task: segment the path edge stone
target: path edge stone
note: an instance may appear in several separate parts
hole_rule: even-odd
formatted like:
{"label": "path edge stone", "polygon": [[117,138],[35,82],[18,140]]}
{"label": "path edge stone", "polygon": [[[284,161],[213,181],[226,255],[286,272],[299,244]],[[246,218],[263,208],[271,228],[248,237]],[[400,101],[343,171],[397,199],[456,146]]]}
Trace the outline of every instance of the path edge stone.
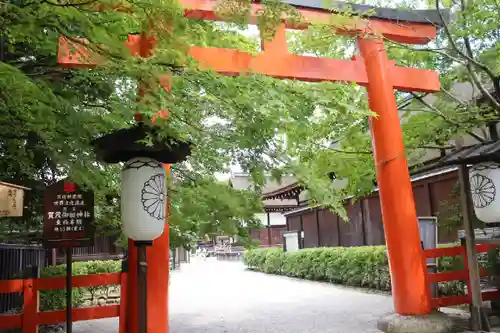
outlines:
{"label": "path edge stone", "polygon": [[451,318],[445,314],[440,312],[435,312],[431,314],[422,316],[407,316],[395,314],[391,314],[381,318],[378,322],[377,327],[380,331],[387,333],[448,333],[452,332],[453,326],[453,322]]}

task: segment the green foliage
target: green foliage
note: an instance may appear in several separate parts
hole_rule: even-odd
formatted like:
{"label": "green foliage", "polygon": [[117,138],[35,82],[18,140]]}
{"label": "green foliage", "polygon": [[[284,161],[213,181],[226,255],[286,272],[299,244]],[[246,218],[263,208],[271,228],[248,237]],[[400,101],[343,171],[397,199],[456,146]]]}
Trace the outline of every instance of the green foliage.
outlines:
{"label": "green foliage", "polygon": [[[249,268],[267,273],[318,281],[325,281],[348,286],[368,288],[385,291],[391,291],[391,282],[385,246],[364,246],[362,247],[354,247],[314,248],[284,253],[280,248],[266,248],[246,250],[244,254],[244,262]],[[461,281],[453,281],[439,284],[440,296],[463,295],[465,283]],[[463,269],[462,263],[455,258],[440,258],[438,263],[439,271],[449,271]]]}
{"label": "green foliage", "polygon": [[[250,52],[259,51],[259,41],[239,30],[249,22],[250,0],[222,0],[217,3],[218,14],[238,21],[232,24],[187,20],[178,2],[164,0],[119,2],[129,12],[113,10],[114,1],[104,0],[100,11],[95,11],[94,3],[78,4],[60,0],[7,1],[0,10],[0,64],[0,179],[32,188],[27,197],[25,215],[19,219],[1,219],[0,233],[9,236],[41,232],[42,195],[44,187],[65,176],[95,191],[98,231],[110,234],[120,234],[120,166],[96,163],[91,141],[105,133],[130,126],[137,111],[149,117],[162,108],[168,110],[170,116],[156,123],[160,138],[168,136],[193,142],[193,152],[188,161],[177,166],[170,184],[172,204],[172,244],[190,246],[203,234],[235,233],[243,237],[248,237],[247,228],[256,225],[250,216],[259,208],[257,200],[266,172],[277,178],[282,174],[293,174],[308,187],[312,205],[318,203],[336,211],[344,217],[343,198],[350,195],[360,196],[372,191],[375,177],[367,117],[371,116],[362,87],[331,82],[307,83],[290,80],[277,80],[250,73],[235,77],[226,77],[209,70],[200,70],[197,63],[185,53],[190,45],[234,48]],[[458,81],[472,82],[472,70],[486,86],[491,82],[488,71],[474,63],[467,54],[467,36],[472,47],[472,58],[483,63],[498,77],[498,13],[492,0],[479,0],[461,10],[449,27],[451,39],[442,28],[436,46],[438,51],[387,42],[389,54],[398,64],[440,70],[444,89]],[[415,99],[403,115],[405,142],[413,162],[418,161],[424,146],[444,146],[454,135],[470,133],[471,129],[498,120],[498,109],[479,107],[474,103],[460,101],[443,91],[433,109]],[[290,33],[290,51],[294,53],[313,53],[319,56],[348,58],[355,52],[352,38],[332,37],[330,26],[314,25],[305,33]],[[106,62],[92,69],[64,69],[57,64],[57,40],[60,35],[70,37],[87,36],[92,51],[106,58]],[[270,37],[283,16],[295,22],[303,19],[295,9],[280,2],[268,0],[257,16],[265,39]],[[251,173],[256,186],[254,191],[247,193],[238,192],[216,181],[214,174],[227,172],[234,163]],[[156,52],[149,58],[132,57],[124,45],[127,34],[146,30],[156,38]],[[331,25],[341,28],[352,24],[353,13],[348,10],[332,17]],[[172,92],[165,91],[160,84],[160,76],[172,75]],[[342,186],[333,187],[327,175],[333,171]],[[147,92],[141,101],[137,99],[137,87],[147,87]],[[400,101],[408,96],[398,95]]]}
{"label": "green foliage", "polygon": [[[254,214],[262,211],[262,203],[260,196],[256,193],[234,189],[228,186],[227,182],[221,182],[212,177],[201,177],[195,181],[189,179],[185,182],[173,183],[170,189],[174,194],[171,199],[170,232],[170,245],[172,249],[182,245],[188,248],[195,245],[197,240],[206,235],[236,235],[243,240],[249,240],[248,229],[257,227],[261,224],[255,219]],[[174,174],[182,172],[177,168]]]}
{"label": "green foliage", "polygon": [[[0,36],[0,179],[32,188],[26,200],[27,211],[21,219],[1,219],[0,234],[9,238],[34,233],[39,237],[41,232],[42,198],[44,188],[66,175],[82,186],[95,190],[97,226],[100,232],[117,235],[121,233],[120,210],[120,166],[97,163],[91,141],[105,133],[130,126],[137,111],[149,117],[162,108],[168,110],[169,117],[156,123],[160,138],[168,136],[193,142],[193,152],[188,161],[176,167],[171,183],[172,213],[172,244],[192,245],[200,234],[230,232],[247,238],[245,229],[256,224],[250,217],[259,206],[256,201],[265,173],[291,173],[302,168],[294,162],[298,156],[309,156],[325,141],[340,137],[369,111],[354,105],[350,95],[356,88],[327,82],[314,84],[287,80],[282,81],[251,74],[228,78],[208,70],[198,70],[198,64],[185,54],[189,46],[196,45],[234,48],[255,53],[259,48],[258,41],[237,29],[248,17],[248,1],[221,0],[217,6],[221,14],[242,17],[242,21],[232,24],[187,20],[178,2],[156,0],[119,3],[129,12],[113,10],[114,2],[105,0],[101,9],[96,12],[94,3],[69,3],[65,1],[20,1],[4,2],[0,11],[0,26],[5,27]],[[88,49],[106,58],[106,62],[92,69],[66,69],[57,64],[57,42],[60,35],[70,38],[83,36],[89,39]],[[296,9],[276,1],[266,1],[257,21],[266,39],[274,33],[273,29],[284,12],[290,20],[301,20]],[[252,175],[256,184],[255,193],[237,192],[216,181],[213,174],[227,172],[232,164],[238,164]],[[156,52],[149,58],[132,57],[123,44],[127,34],[147,30],[156,38]],[[321,201],[331,201],[333,208],[338,198],[322,185],[325,180],[323,166],[300,178],[313,184],[316,174],[323,178],[314,187]],[[160,76],[172,75],[172,92],[166,92],[160,85]],[[142,100],[137,100],[137,90],[140,86],[148,88]]]}
{"label": "green foliage", "polygon": [[[87,262],[75,262],[72,264],[73,276],[94,274],[115,273],[121,272],[121,261],[89,261]],[[58,290],[42,291],[40,293],[40,311],[44,311],[59,310],[65,308],[66,304],[66,291],[63,289],[56,289]],[[100,287],[78,288],[72,288],[72,307],[82,307],[84,300],[85,293],[90,293],[91,301],[94,301],[96,296],[101,294],[107,296],[111,290],[115,289],[119,286],[98,286]],[[66,276],[66,265],[59,265],[57,266],[46,267],[41,270],[41,277],[55,277]]]}
{"label": "green foliage", "polygon": [[[400,113],[407,156],[411,165],[417,166],[432,153],[438,158],[440,150],[452,148],[453,143],[449,141],[459,137],[487,140],[496,134],[486,127],[500,120],[500,107],[489,99],[479,106],[476,100],[462,95],[452,86],[457,83],[474,84],[475,97],[484,94],[483,89],[489,90],[498,99],[500,95],[498,84],[500,75],[499,29],[498,25],[499,17],[498,4],[491,0],[469,1],[436,1],[430,0],[425,3],[412,1],[379,1],[375,4],[402,9],[416,7],[436,8],[436,3],[440,3],[440,9],[447,7],[453,12],[451,22],[444,28],[438,30],[438,38],[427,45],[412,46],[385,40],[389,57],[400,66],[430,69],[439,71],[442,91],[422,100],[423,94],[396,93]],[[375,183],[375,171],[368,122],[363,120],[355,123],[334,146],[320,148],[311,155],[308,149],[298,151],[297,163],[304,171],[296,170],[300,180],[305,184],[312,187],[311,195],[314,201],[338,211],[342,210],[331,197],[333,191],[315,190],[332,187],[318,176],[333,171],[344,184],[337,186],[336,196],[364,196],[372,191]],[[305,33],[297,32],[290,33],[290,51],[301,54],[307,53],[325,57],[350,58],[354,51],[353,40],[332,35],[328,25],[313,25]],[[366,107],[361,90],[349,92],[354,104],[361,109]],[[373,1],[354,1],[374,5]]]}

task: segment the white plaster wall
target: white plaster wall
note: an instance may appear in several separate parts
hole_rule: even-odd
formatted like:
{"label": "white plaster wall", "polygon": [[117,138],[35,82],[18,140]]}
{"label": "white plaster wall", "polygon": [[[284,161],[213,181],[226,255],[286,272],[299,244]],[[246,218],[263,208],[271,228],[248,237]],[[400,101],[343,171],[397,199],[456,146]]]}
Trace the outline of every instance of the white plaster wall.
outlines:
{"label": "white plaster wall", "polygon": [[259,214],[255,214],[255,217],[261,221],[262,226],[266,226],[267,224],[267,214],[265,213],[257,213]]}
{"label": "white plaster wall", "polygon": [[[283,214],[276,212],[272,212],[274,213],[270,213],[270,225],[286,225],[286,218]],[[258,218],[261,222],[264,227],[268,224],[267,217],[267,213],[259,213],[254,215]]]}
{"label": "white plaster wall", "polygon": [[286,225],[286,218],[283,214],[279,213],[270,213],[270,224],[273,225]]}

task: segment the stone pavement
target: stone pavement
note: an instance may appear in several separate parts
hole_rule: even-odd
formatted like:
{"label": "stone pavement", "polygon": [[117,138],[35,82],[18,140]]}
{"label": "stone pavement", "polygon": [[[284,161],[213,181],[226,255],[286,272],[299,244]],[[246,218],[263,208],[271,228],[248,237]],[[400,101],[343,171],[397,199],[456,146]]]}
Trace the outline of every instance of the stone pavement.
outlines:
{"label": "stone pavement", "polygon": [[[390,296],[367,293],[325,283],[306,281],[248,271],[238,262],[219,262],[209,259],[205,261],[196,259],[190,264],[184,264],[179,272],[172,272],[170,290],[170,333],[339,333],[376,333],[376,321],[383,315],[392,311],[393,307]],[[73,333],[118,333],[117,318],[75,323]]]}

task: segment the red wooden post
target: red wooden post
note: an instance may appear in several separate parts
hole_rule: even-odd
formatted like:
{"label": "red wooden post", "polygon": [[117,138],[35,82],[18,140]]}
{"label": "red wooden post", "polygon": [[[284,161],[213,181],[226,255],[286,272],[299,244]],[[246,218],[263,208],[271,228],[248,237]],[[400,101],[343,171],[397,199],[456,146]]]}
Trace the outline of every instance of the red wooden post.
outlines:
{"label": "red wooden post", "polygon": [[37,279],[27,279],[23,281],[24,304],[22,324],[22,333],[38,333],[38,324],[37,320],[39,305],[39,295],[37,287]]}
{"label": "red wooden post", "polygon": [[126,313],[127,305],[127,283],[128,273],[126,272],[122,272],[121,275],[120,292],[120,296],[119,319],[119,333],[126,333],[127,325],[127,317]]}
{"label": "red wooden post", "polygon": [[370,107],[378,116],[370,118],[370,126],[372,134],[372,143],[379,187],[384,230],[386,238],[392,285],[392,291],[396,313],[402,315],[422,315],[431,313],[432,309],[430,295],[428,291],[426,265],[421,246],[418,224],[401,128],[394,92],[394,88],[388,68],[389,62],[383,40],[375,37],[358,37],[359,48],[365,64],[368,81],[367,87]]}
{"label": "red wooden post", "polygon": [[[158,238],[153,241],[153,245],[147,249],[147,261],[148,265],[147,280],[148,285],[147,304],[148,311],[147,328],[149,333],[163,333],[168,332],[168,280],[169,258],[169,243],[168,220],[166,216],[164,233]],[[137,250],[132,240],[129,240],[128,251],[128,269],[127,296],[126,327],[127,333],[136,333],[138,325],[137,264]],[[150,57],[154,48],[154,37],[149,37],[144,32],[139,35],[130,35],[127,44],[133,55],[144,57]],[[166,116],[165,112],[161,111],[158,115],[158,117]],[[169,82],[164,82],[165,85],[164,89],[168,90]],[[170,172],[169,166],[165,164],[166,172]],[[139,94],[143,94],[145,91],[140,89]],[[168,81],[168,77],[163,79]]]}

